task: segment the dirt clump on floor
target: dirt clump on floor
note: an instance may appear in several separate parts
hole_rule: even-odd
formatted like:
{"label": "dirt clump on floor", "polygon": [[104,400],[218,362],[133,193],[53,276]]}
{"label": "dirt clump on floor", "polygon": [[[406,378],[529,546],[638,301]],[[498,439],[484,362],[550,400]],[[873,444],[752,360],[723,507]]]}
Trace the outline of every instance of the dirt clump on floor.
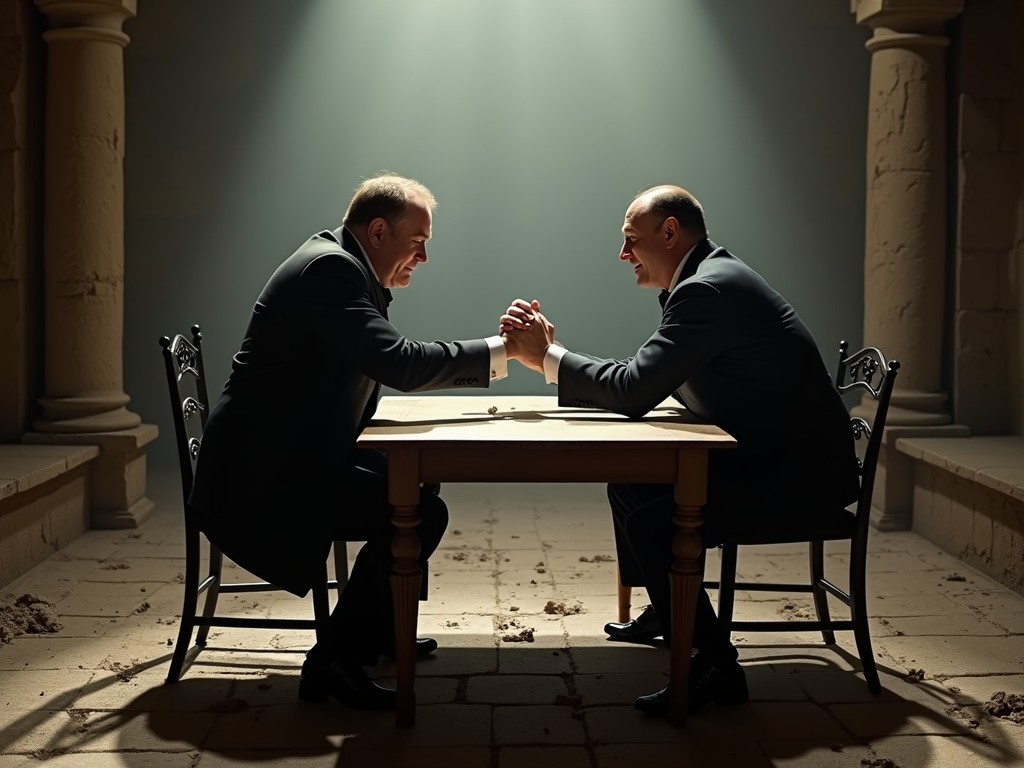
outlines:
{"label": "dirt clump on floor", "polygon": [[47,599],[31,594],[23,594],[12,603],[0,604],[0,645],[11,642],[14,637],[23,634],[42,634],[59,632],[63,627],[54,607]]}
{"label": "dirt clump on floor", "polygon": [[1012,721],[1017,724],[1024,725],[1024,695],[999,691],[992,694],[989,701],[984,706],[986,711],[991,715]]}
{"label": "dirt clump on floor", "polygon": [[543,609],[546,614],[567,615],[575,615],[583,613],[583,607],[581,603],[577,601],[568,604],[563,601],[548,600]]}
{"label": "dirt clump on floor", "polygon": [[506,632],[501,637],[502,641],[508,643],[518,643],[522,642],[533,643],[535,640],[534,634],[535,628],[526,627],[516,619],[511,619],[507,621],[503,621],[499,619],[495,619],[495,623],[497,631]]}

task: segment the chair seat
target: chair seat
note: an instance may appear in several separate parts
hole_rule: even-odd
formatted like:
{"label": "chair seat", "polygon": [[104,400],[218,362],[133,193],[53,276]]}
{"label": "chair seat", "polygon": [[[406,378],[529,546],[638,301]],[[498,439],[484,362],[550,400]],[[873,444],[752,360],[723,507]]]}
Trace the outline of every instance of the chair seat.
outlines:
{"label": "chair seat", "polygon": [[847,509],[839,508],[816,513],[812,519],[794,521],[786,520],[780,524],[779,519],[770,514],[766,514],[759,518],[761,523],[738,530],[720,532],[716,537],[713,531],[709,531],[708,541],[713,541],[715,545],[757,545],[799,543],[806,543],[810,541],[852,540],[856,527],[856,514]]}

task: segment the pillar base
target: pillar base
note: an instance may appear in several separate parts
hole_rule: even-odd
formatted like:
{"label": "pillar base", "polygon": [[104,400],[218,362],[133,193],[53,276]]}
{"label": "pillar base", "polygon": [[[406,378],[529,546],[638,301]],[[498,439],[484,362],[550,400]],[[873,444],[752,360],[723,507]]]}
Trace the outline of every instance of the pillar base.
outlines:
{"label": "pillar base", "polygon": [[877,466],[870,518],[871,527],[881,531],[900,531],[912,529],[913,511],[913,492],[914,482],[913,459],[896,449],[896,441],[903,437],[969,437],[969,429],[964,425],[948,424],[941,426],[898,425],[885,427]]}
{"label": "pillar base", "polygon": [[152,512],[153,504],[145,495],[146,485],[146,464],[145,447],[157,437],[159,428],[151,424],[142,424],[133,428],[109,432],[89,433],[26,433],[22,438],[23,443],[63,445],[98,445],[101,454],[91,464],[90,487],[90,527],[96,529],[113,529],[136,528],[144,522]]}
{"label": "pillar base", "polygon": [[144,495],[127,509],[123,510],[92,510],[90,516],[90,528],[110,530],[117,529],[132,529],[140,527],[150,516],[155,508],[155,504]]}

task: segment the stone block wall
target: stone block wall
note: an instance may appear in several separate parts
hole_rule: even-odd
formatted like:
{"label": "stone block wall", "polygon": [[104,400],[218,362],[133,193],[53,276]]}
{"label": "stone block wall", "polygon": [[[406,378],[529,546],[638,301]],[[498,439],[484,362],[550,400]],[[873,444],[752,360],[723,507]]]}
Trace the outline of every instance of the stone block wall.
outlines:
{"label": "stone block wall", "polygon": [[968,3],[959,21],[953,81],[959,92],[955,105],[958,122],[954,304],[952,308],[953,348],[953,416],[956,423],[968,426],[973,435],[1024,434],[1024,379],[1020,306],[1024,285],[1021,265],[1024,252],[1024,12],[1024,4],[1017,0],[974,0]]}
{"label": "stone block wall", "polygon": [[42,16],[31,0],[3,0],[0,4],[0,332],[0,443],[17,441],[37,414],[37,398],[41,390],[42,374],[42,242],[42,96],[41,77],[43,66]]}

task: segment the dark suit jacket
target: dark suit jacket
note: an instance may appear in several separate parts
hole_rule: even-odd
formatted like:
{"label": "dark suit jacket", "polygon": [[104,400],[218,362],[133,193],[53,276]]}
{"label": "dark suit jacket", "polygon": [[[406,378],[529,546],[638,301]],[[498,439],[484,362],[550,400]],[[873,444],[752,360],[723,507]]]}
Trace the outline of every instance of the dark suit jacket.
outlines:
{"label": "dark suit jacket", "polygon": [[559,402],[563,405],[600,407],[638,419],[671,394],[701,419],[717,424],[738,439],[737,450],[711,453],[709,507],[756,503],[771,511],[799,516],[824,503],[844,506],[856,499],[859,484],[849,417],[811,336],[793,308],[754,271],[730,253],[706,239],[695,247],[665,305],[661,325],[632,358],[622,361],[599,359],[567,351],[559,366]]}
{"label": "dark suit jacket", "polygon": [[376,410],[381,384],[405,392],[455,387],[488,387],[491,357],[485,340],[425,343],[404,338],[387,320],[388,293],[374,279],[356,240],[346,229],[315,234],[277,269],[256,301],[241,349],[234,355],[231,375],[206,424],[190,500],[202,530],[227,556],[256,575],[299,594],[306,594],[325,560],[339,516],[345,515],[346,494],[338,479],[342,469],[352,463],[358,437]]}

